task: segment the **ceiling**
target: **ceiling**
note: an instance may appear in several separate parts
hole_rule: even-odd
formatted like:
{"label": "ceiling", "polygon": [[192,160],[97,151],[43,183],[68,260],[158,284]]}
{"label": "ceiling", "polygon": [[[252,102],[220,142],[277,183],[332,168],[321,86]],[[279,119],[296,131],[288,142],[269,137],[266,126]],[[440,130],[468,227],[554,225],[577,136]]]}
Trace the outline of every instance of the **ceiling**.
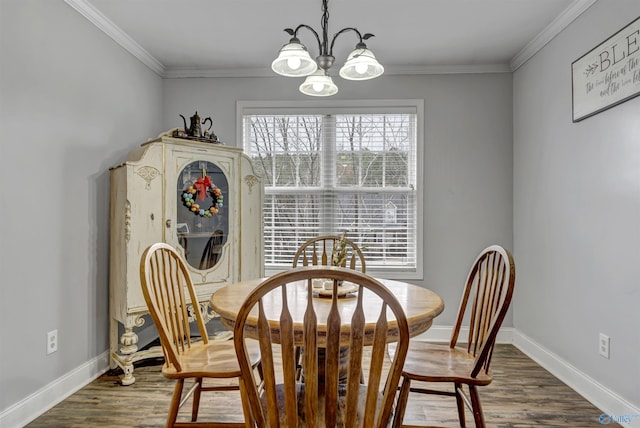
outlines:
{"label": "ceiling", "polygon": [[[597,0],[329,0],[329,39],[342,27],[355,27],[363,33],[369,32],[376,35],[366,42],[390,74],[414,74],[440,72],[507,71],[515,69]],[[269,66],[279,50],[290,38],[282,29],[305,23],[321,33],[322,0],[64,0],[163,77],[232,76],[257,76],[274,75]],[[334,50],[336,65],[340,66],[358,41],[354,32],[348,32],[338,36]],[[318,43],[310,31],[301,30],[298,37],[314,57],[318,54]]]}

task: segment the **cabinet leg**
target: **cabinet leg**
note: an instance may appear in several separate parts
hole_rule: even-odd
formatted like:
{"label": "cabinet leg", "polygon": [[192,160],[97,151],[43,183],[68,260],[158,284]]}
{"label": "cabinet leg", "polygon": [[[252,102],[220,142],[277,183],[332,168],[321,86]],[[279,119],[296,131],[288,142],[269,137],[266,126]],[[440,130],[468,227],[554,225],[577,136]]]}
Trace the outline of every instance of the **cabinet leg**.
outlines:
{"label": "cabinet leg", "polygon": [[126,362],[123,366],[124,375],[122,379],[121,378],[121,383],[123,386],[127,386],[133,384],[135,381],[135,377],[133,376],[134,366],[132,362]]}
{"label": "cabinet leg", "polygon": [[121,381],[122,385],[132,385],[135,381],[133,374],[134,369],[133,362],[134,357],[138,350],[137,344],[138,342],[138,335],[133,330],[133,325],[125,325],[125,331],[120,338],[120,345],[119,366],[124,370],[124,376]]}
{"label": "cabinet leg", "polygon": [[132,315],[127,315],[124,326],[124,332],[118,339],[118,324],[116,320],[112,319],[111,334],[111,360],[112,368],[119,367],[123,370],[124,375],[121,381],[121,385],[130,385],[135,382],[134,369],[134,363],[143,359],[163,357],[161,346],[156,346],[140,351],[138,349],[138,336],[134,329],[142,327],[145,321],[142,314],[134,314]]}
{"label": "cabinet leg", "polygon": [[[124,375],[121,381],[121,385],[130,385],[135,383],[134,368],[134,363],[141,360],[151,358],[158,358],[164,356],[161,346],[156,346],[140,351],[138,349],[138,336],[134,329],[142,327],[145,323],[144,314],[140,313],[139,314],[127,315],[124,326],[124,333],[118,337],[119,325],[118,321],[112,317],[110,327],[110,348],[111,354],[110,365],[112,369],[119,367],[123,370]],[[189,318],[195,320],[195,315],[194,311],[198,310],[202,313],[205,323],[212,319],[217,315],[210,308],[207,302],[199,302],[198,305],[189,305],[188,310]],[[211,339],[215,340],[228,340],[232,332],[225,332]]]}

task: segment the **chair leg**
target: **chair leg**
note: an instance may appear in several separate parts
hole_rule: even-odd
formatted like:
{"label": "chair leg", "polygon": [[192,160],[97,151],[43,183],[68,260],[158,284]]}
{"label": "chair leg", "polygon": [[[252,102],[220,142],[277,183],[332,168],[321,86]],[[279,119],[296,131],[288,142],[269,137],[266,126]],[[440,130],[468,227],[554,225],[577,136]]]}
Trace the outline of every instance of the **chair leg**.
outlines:
{"label": "chair leg", "polygon": [[197,419],[199,408],[203,378],[197,378],[196,380],[197,386],[195,390],[194,391],[192,411],[192,420],[194,423]]}
{"label": "chair leg", "polygon": [[180,404],[184,383],[184,379],[178,379],[175,386],[170,407],[166,425],[167,428],[172,428],[176,421]]}
{"label": "chair leg", "polygon": [[464,393],[462,389],[462,384],[458,383],[454,384],[455,391],[455,395],[457,406],[459,420],[461,428],[466,427],[465,416],[465,404],[462,395],[460,395]]}
{"label": "chair leg", "polygon": [[398,397],[394,414],[393,423],[392,428],[401,428],[403,421],[406,408],[408,402],[408,398],[410,390],[410,386],[411,380],[407,378],[403,378]]}
{"label": "chair leg", "polygon": [[249,404],[246,392],[246,388],[244,382],[241,377],[239,380],[239,389],[241,397],[241,400],[243,411],[246,427],[255,427],[255,422],[252,416],[250,404]]}
{"label": "chair leg", "polygon": [[477,388],[473,385],[469,385],[469,387],[473,411],[476,428],[484,428],[485,426],[480,400]]}

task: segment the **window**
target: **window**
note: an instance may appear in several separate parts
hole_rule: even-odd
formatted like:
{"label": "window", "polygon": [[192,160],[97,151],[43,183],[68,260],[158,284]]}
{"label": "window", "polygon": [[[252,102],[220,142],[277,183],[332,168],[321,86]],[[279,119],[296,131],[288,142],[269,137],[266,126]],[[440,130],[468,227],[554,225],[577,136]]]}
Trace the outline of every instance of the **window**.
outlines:
{"label": "window", "polygon": [[252,159],[257,173],[263,176],[265,185],[264,216],[264,239],[265,267],[269,274],[290,267],[293,256],[301,243],[312,237],[325,234],[340,234],[345,230],[348,237],[360,246],[367,260],[367,272],[389,277],[421,277],[417,255],[421,253],[421,196],[419,190],[419,155],[417,151],[421,123],[422,101],[371,102],[357,106],[343,104],[319,107],[310,103],[296,104],[269,103],[262,106],[255,103],[239,104],[239,112],[242,116],[244,150]]}

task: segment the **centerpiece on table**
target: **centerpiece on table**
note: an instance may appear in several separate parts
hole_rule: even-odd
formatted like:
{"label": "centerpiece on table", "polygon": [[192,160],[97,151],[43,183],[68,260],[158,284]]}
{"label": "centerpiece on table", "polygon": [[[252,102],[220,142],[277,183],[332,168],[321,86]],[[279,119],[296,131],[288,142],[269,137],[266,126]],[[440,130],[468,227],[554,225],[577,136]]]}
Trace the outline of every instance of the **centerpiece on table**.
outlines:
{"label": "centerpiece on table", "polygon": [[339,241],[335,243],[332,249],[331,266],[346,267],[347,249],[346,231],[345,231]]}
{"label": "centerpiece on table", "polygon": [[[333,266],[342,267],[346,267],[347,251],[346,230],[342,235],[339,241],[335,242],[333,248],[332,247],[331,264]],[[343,281],[339,280],[337,284],[339,288],[343,285]],[[333,286],[331,283],[331,290]]]}
{"label": "centerpiece on table", "polygon": [[[347,243],[346,232],[344,232],[339,240],[335,240],[332,248],[331,255],[330,265],[338,267],[346,267],[347,261]],[[327,279],[314,279],[313,286],[320,297],[329,297],[333,295],[334,291],[333,285],[334,281]],[[358,287],[354,284],[341,280],[337,280],[337,295],[340,297],[345,297],[358,290]]]}

